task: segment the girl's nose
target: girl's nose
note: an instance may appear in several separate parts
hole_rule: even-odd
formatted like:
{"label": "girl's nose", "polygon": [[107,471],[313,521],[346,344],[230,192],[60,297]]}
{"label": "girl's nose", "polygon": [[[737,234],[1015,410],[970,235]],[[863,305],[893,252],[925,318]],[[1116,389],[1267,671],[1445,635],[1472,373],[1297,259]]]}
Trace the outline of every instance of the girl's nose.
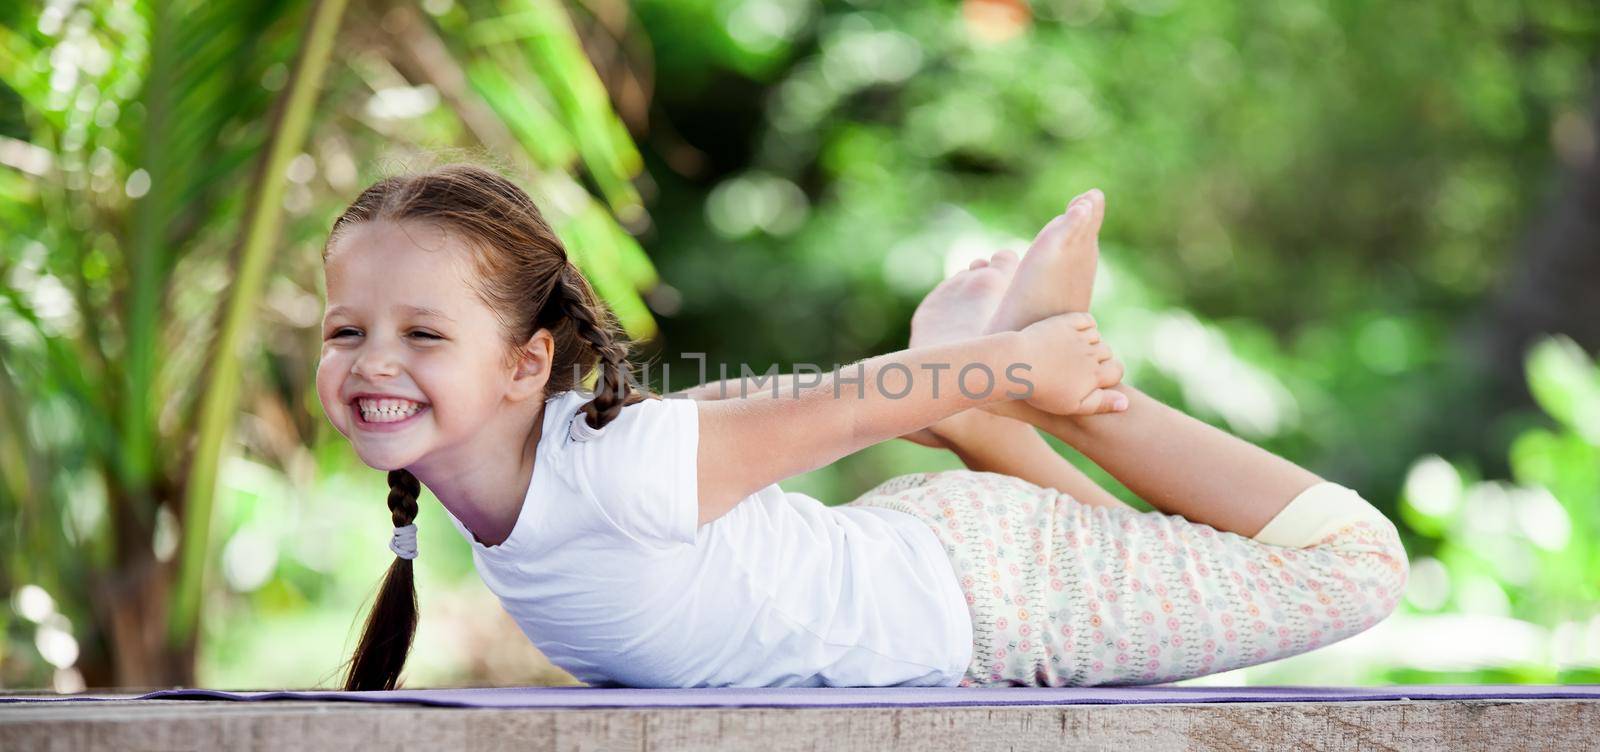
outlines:
{"label": "girl's nose", "polygon": [[365,379],[375,379],[395,376],[399,370],[399,362],[390,348],[380,345],[370,345],[363,348],[356,358],[352,366],[352,373]]}

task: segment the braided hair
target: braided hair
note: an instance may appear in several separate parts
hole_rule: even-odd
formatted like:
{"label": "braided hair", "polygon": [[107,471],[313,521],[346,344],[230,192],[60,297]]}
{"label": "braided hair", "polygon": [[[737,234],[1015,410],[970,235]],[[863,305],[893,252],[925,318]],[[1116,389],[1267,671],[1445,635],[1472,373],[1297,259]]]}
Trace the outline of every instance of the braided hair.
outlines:
{"label": "braided hair", "polygon": [[598,361],[598,374],[592,399],[581,407],[590,428],[600,429],[616,418],[624,406],[646,399],[648,395],[632,390],[628,360],[628,346],[615,335],[617,328],[613,321],[596,315],[596,310],[608,315],[605,308],[597,304],[587,282],[578,270],[569,264],[560,276],[553,300],[559,300],[561,313],[572,325],[575,333],[594,353]]}
{"label": "braided hair", "polygon": [[[394,689],[413,641],[418,609],[415,591],[412,560],[397,554],[388,571],[363,631],[361,641],[351,660],[345,683],[345,690]],[[388,472],[389,493],[388,504],[395,529],[413,525],[418,510],[420,484],[414,475],[402,468]]]}
{"label": "braided hair", "polygon": [[[594,396],[582,407],[588,427],[598,430],[617,418],[625,406],[658,396],[634,385],[628,360],[630,346],[612,313],[599,299],[531,198],[512,181],[490,170],[469,164],[451,164],[414,174],[385,178],[366,188],[334,222],[323,252],[326,260],[341,235],[353,226],[372,221],[428,223],[466,241],[476,271],[472,287],[500,321],[507,346],[507,363],[515,363],[530,339],[540,330],[548,330],[554,342],[554,355],[545,389],[546,399],[576,389],[594,375]],[[384,580],[350,664],[345,686],[347,690],[391,689],[396,686],[414,635],[418,615],[411,560],[398,555]],[[410,472],[400,469],[389,472],[389,506],[396,529],[409,527],[416,517],[420,484]]]}

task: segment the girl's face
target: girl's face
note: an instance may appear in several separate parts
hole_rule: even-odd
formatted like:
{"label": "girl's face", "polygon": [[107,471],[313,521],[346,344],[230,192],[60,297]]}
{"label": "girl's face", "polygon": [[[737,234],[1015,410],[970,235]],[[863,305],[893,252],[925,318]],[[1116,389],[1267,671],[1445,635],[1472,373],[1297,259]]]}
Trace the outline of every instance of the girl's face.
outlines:
{"label": "girl's face", "polygon": [[[326,261],[327,303],[322,331],[324,343],[317,373],[317,391],[326,414],[366,464],[381,471],[409,467],[442,450],[461,447],[502,414],[505,401],[528,396],[529,384],[510,360],[498,320],[468,283],[473,273],[470,252],[461,239],[429,223],[371,221],[348,228],[330,250]],[[542,394],[545,378],[537,378],[537,391]]]}

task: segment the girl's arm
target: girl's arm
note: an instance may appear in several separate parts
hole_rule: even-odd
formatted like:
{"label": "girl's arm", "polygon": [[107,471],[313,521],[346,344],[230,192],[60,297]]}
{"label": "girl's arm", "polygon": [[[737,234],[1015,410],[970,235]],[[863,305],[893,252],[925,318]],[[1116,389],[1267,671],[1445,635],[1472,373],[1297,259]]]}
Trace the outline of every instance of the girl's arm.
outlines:
{"label": "girl's arm", "polygon": [[1143,500],[1162,511],[1248,537],[1255,535],[1299,494],[1324,479],[1294,463],[1170,407],[1124,383],[1111,389],[1127,395],[1130,408],[1115,415],[1064,416],[1046,413],[1019,402],[998,406],[995,411],[1021,419],[1052,433],[1104,468]]}
{"label": "girl's arm", "polygon": [[[662,396],[675,396],[701,401],[795,395],[796,378],[802,374],[775,374],[719,380],[672,392]],[[807,373],[808,381],[816,381],[824,375]]]}
{"label": "girl's arm", "polygon": [[[817,468],[873,444],[925,427],[964,410],[1013,399],[1031,389],[1030,403],[1061,412],[1109,411],[1112,397],[1102,387],[1116,383],[1102,374],[1112,356],[1085,314],[1071,314],[1044,319],[1020,332],[1005,332],[965,341],[902,351],[872,358],[824,375],[821,384],[774,398],[706,401],[697,404],[700,425],[697,474],[701,525],[718,518],[746,497],[770,484]],[[956,375],[969,368],[969,392],[957,388]],[[982,390],[981,368],[993,375],[992,387]]]}
{"label": "girl's arm", "polygon": [[[939,440],[971,470],[1014,476],[1044,488],[1053,488],[1068,494],[1080,502],[1094,506],[1130,507],[1079,470],[1040,437],[1032,425],[981,410],[966,410],[940,423],[946,430],[937,433]],[[700,401],[743,398],[753,399],[794,394],[795,380],[799,374],[782,374],[774,376],[732,378],[708,383],[673,392],[668,395]],[[970,429],[956,433],[949,430],[959,423]],[[817,376],[805,374],[813,382]]]}

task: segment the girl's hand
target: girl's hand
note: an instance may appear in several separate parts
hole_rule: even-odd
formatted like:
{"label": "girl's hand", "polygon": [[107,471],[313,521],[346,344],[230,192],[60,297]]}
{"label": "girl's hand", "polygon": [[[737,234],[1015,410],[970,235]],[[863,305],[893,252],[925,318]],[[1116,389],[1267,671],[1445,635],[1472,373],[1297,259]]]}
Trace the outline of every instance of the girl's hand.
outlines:
{"label": "girl's hand", "polygon": [[1108,389],[1121,382],[1124,371],[1122,363],[1114,357],[1109,346],[1103,342],[1093,317],[1089,313],[1075,312],[1045,318],[1023,329],[1025,360],[1032,368],[1025,377],[1033,383],[1032,393],[1025,398],[1026,403],[1041,410],[1060,415],[1084,415],[1122,411],[1128,407],[1128,396]]}

